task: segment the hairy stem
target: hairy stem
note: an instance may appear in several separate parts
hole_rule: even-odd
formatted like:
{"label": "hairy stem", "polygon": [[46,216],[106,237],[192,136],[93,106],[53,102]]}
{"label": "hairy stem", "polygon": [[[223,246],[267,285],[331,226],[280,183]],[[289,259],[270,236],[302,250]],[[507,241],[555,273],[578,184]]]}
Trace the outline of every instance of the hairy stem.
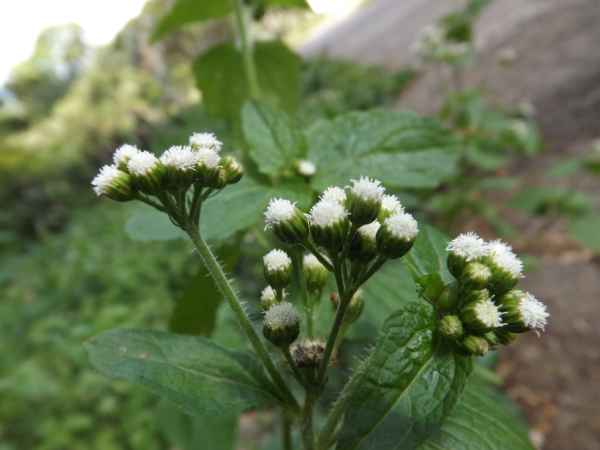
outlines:
{"label": "hairy stem", "polygon": [[309,388],[306,392],[301,424],[301,432],[304,450],[317,450],[314,428],[314,410],[318,397],[314,389]]}
{"label": "hairy stem", "polygon": [[306,278],[304,272],[302,269],[303,260],[302,262],[302,252],[299,250],[295,250],[294,254],[295,256],[295,266],[300,286],[302,297],[303,309],[307,316],[307,333],[309,338],[313,337],[314,330],[313,311],[314,305],[309,297],[308,288],[306,282]]}
{"label": "hairy stem", "polygon": [[234,13],[237,27],[238,35],[241,41],[243,61],[247,79],[249,91],[252,98],[260,98],[260,91],[256,69],[253,54],[252,42],[248,27],[248,22],[244,5],[242,0],[232,0],[232,6]]}
{"label": "hairy stem", "polygon": [[357,289],[367,281],[387,262],[387,259],[380,256],[375,261],[366,272],[360,277],[358,281],[353,284],[352,288]]}
{"label": "hairy stem", "polygon": [[291,427],[291,422],[289,417],[285,411],[282,414],[282,424],[283,446],[284,450],[292,450]]}

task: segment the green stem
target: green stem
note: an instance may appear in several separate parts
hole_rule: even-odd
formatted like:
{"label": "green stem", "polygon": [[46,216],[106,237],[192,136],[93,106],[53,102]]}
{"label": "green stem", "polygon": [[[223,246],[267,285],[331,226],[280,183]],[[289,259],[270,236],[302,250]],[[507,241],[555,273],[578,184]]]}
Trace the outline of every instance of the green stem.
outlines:
{"label": "green stem", "polygon": [[367,272],[363,274],[357,282],[352,285],[353,289],[357,289],[361,286],[373,276],[387,261],[387,259],[380,256],[371,266],[367,271]]}
{"label": "green stem", "polygon": [[239,301],[225,274],[206,243],[201,236],[196,226],[188,222],[183,228],[192,241],[198,252],[203,262],[209,271],[218,288],[227,301],[231,309],[236,316],[241,328],[255,350],[284,400],[285,404],[289,407],[291,414],[298,417],[300,413],[300,408],[290,389],[275,365],[261,341]]}
{"label": "green stem", "polygon": [[334,272],[334,269],[330,262],[320,253],[308,238],[306,238],[300,242],[306,249],[310,251],[325,268],[330,272]]}
{"label": "green stem", "polygon": [[198,227],[199,215],[199,211],[201,207],[201,196],[202,188],[199,183],[194,185],[194,191],[190,208],[189,219]]}
{"label": "green stem", "polygon": [[244,5],[242,0],[232,0],[232,6],[236,21],[238,33],[241,42],[244,67],[247,76],[248,86],[251,98],[260,98],[260,91],[256,69],[256,68],[253,56],[252,41],[248,29],[248,22],[245,13]]}
{"label": "green stem", "polygon": [[158,210],[162,212],[165,212],[165,208],[151,200],[144,195],[138,194],[140,193],[135,193],[133,198],[151,206]]}
{"label": "green stem", "polygon": [[291,429],[291,422],[289,417],[284,410],[282,413],[282,426],[283,442],[283,446],[284,450],[292,450]]}
{"label": "green stem", "polygon": [[316,450],[316,442],[314,430],[314,409],[318,396],[313,389],[308,388],[306,392],[301,424],[301,433],[304,446],[304,450]]}
{"label": "green stem", "polygon": [[307,333],[309,338],[313,337],[314,330],[313,315],[313,305],[310,300],[304,272],[302,269],[302,252],[299,250],[295,250],[294,254],[295,254],[296,263],[295,266],[300,286],[302,297],[303,309],[307,316]]}

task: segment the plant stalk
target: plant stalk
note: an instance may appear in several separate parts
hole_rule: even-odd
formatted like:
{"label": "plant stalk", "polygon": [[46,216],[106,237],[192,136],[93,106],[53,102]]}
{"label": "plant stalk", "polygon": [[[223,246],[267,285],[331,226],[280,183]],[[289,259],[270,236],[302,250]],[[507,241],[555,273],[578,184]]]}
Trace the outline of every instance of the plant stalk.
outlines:
{"label": "plant stalk", "polygon": [[239,37],[241,42],[244,67],[246,74],[250,96],[255,99],[260,98],[260,91],[255,63],[253,55],[252,40],[249,32],[245,9],[242,0],[232,0],[232,8],[234,12]]}

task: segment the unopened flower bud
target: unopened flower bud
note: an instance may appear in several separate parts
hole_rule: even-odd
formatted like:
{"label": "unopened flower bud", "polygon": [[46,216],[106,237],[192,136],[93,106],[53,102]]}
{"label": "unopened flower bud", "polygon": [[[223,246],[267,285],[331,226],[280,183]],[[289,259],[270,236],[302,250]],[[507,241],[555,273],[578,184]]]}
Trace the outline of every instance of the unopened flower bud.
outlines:
{"label": "unopened flower bud", "polygon": [[286,287],[290,284],[292,276],[292,261],[285,251],[278,250],[273,250],[264,256],[264,271],[263,269],[264,276],[268,284],[274,289],[282,289]]}
{"label": "unopened flower bud", "polygon": [[343,205],[345,205],[347,197],[345,191],[341,188],[335,186],[331,186],[325,190],[322,195],[321,198],[322,201],[335,201]]}
{"label": "unopened flower bud", "polygon": [[496,335],[494,331],[491,331],[484,333],[480,336],[487,342],[489,350],[497,350],[499,342],[499,340]]}
{"label": "unopened flower bud", "polygon": [[198,156],[198,160],[196,168],[197,172],[197,183],[204,187],[210,187],[215,188],[219,180],[220,163],[221,159],[215,150],[204,147],[200,147],[196,152]]}
{"label": "unopened flower bud", "polygon": [[297,167],[298,174],[304,177],[309,177],[313,176],[316,172],[316,167],[314,163],[310,161],[306,160],[299,160],[296,164],[296,169]]}
{"label": "unopened flower bud", "polygon": [[302,270],[305,278],[308,290],[312,293],[318,293],[322,291],[326,284],[329,276],[329,272],[318,260],[313,254],[306,253],[303,258]]}
{"label": "unopened flower bud", "polygon": [[477,262],[470,262],[465,267],[460,278],[460,282],[465,289],[472,290],[480,290],[486,288],[492,276],[492,272],[485,264]]}
{"label": "unopened flower bud", "polygon": [[130,176],[126,173],[118,169],[114,166],[105,166],[100,169],[99,173],[92,181],[93,188],[97,196],[104,195],[113,200],[121,202],[129,201],[133,199],[134,188]]}
{"label": "unopened flower bud", "polygon": [[270,201],[266,212],[264,213],[265,217],[265,229],[272,228],[277,237],[287,244],[294,244],[306,238],[309,234],[308,220],[302,212],[293,204],[289,200],[272,198]]}
{"label": "unopened flower bud", "polygon": [[333,201],[325,201],[321,200],[312,207],[309,214],[306,214],[309,222],[309,228],[313,239],[316,244],[328,250],[338,252],[346,240],[350,224],[348,218],[348,213],[340,203]]}
{"label": "unopened flower bud", "polygon": [[487,352],[489,348],[487,341],[483,337],[475,335],[468,335],[462,339],[461,343],[468,351],[474,355],[479,356],[484,356]]}
{"label": "unopened flower bud", "polygon": [[442,291],[437,300],[439,308],[443,311],[452,311],[458,307],[460,302],[460,298],[455,288],[451,286],[448,286]]}
{"label": "unopened flower bud", "polygon": [[127,164],[133,155],[137,154],[140,150],[135,146],[127,144],[124,144],[116,150],[113,156],[113,160],[116,167],[120,170],[124,172],[128,172]]}
{"label": "unopened flower bud", "polygon": [[382,223],[388,218],[394,215],[405,211],[396,195],[384,195],[382,198],[382,202],[381,209],[378,216],[378,222]]}
{"label": "unopened flower bud", "polygon": [[352,263],[369,264],[377,255],[377,233],[381,226],[379,222],[376,221],[358,228],[350,244],[349,257]]}
{"label": "unopened flower bud", "polygon": [[460,295],[461,303],[465,305],[474,302],[487,300],[491,298],[488,291],[485,289],[481,290],[461,290]]}
{"label": "unopened flower bud", "polygon": [[198,154],[188,146],[172,146],[160,157],[160,161],[164,166],[167,179],[168,185],[185,190],[189,188],[196,178],[196,166],[198,162]]}
{"label": "unopened flower bud", "polygon": [[[290,352],[295,363],[301,369],[314,369],[320,367],[325,347],[325,342],[318,339],[305,339],[296,342],[290,346]],[[336,357],[337,351],[334,349],[330,359],[329,365],[332,365],[336,363]]]}
{"label": "unopened flower bud", "polygon": [[485,333],[499,327],[505,326],[502,322],[502,312],[500,312],[497,306],[489,299],[469,303],[463,308],[460,314],[461,322],[471,330],[478,333]]}
{"label": "unopened flower bud", "polygon": [[221,167],[218,172],[213,184],[214,189],[219,190],[220,190],[226,187],[228,183],[227,180],[227,171],[223,168]]}
{"label": "unopened flower bud", "polygon": [[377,180],[372,180],[366,177],[361,177],[360,180],[352,180],[353,186],[348,186],[350,189],[346,202],[346,207],[350,214],[350,221],[354,224],[359,226],[366,225],[376,220],[381,208],[382,200],[385,188],[381,186],[381,182]]}
{"label": "unopened flower bud", "polygon": [[494,300],[500,305],[499,309],[504,315],[502,319],[506,325],[505,330],[518,333],[534,330],[539,334],[538,329],[544,331],[549,315],[546,310],[546,306],[535,298],[532,294],[516,290]]}
{"label": "unopened flower bud", "polygon": [[507,293],[517,285],[519,280],[522,276],[523,264],[513,252],[511,247],[499,240],[489,243],[489,254],[485,260],[486,265],[490,268],[492,275],[487,289],[494,295],[501,295]]}
{"label": "unopened flower bud", "polygon": [[[262,290],[260,299],[262,308],[264,311],[268,311],[272,306],[279,303],[277,297],[275,290],[271,286],[267,286],[266,288]],[[287,295],[285,291],[282,291],[282,301],[285,301]]]}
{"label": "unopened flower bud", "polygon": [[418,233],[418,226],[416,220],[409,214],[404,212],[400,212],[386,219],[377,233],[377,246],[379,254],[384,257],[390,259],[397,259],[402,257],[408,253],[413,245]]}
{"label": "unopened flower bud", "polygon": [[134,185],[142,192],[149,195],[155,195],[163,191],[166,181],[165,167],[153,154],[147,151],[140,151],[129,158],[128,166],[128,170]]}
{"label": "unopened flower bud", "polygon": [[282,348],[287,347],[297,339],[299,335],[301,318],[300,314],[297,310],[291,303],[284,302],[279,304],[273,305],[270,309],[266,311],[263,323],[263,336],[277,347]]}
{"label": "unopened flower bud", "polygon": [[498,340],[498,342],[502,344],[507,346],[511,344],[516,338],[516,334],[512,332],[504,330],[505,329],[497,329],[493,331],[495,335]]}
{"label": "unopened flower bud", "polygon": [[487,256],[489,251],[488,246],[482,239],[472,232],[460,235],[449,243],[446,250],[449,251],[447,263],[449,270],[456,279],[460,278],[465,267],[470,262],[481,262],[485,256]]}
{"label": "unopened flower bud", "polygon": [[344,324],[350,325],[356,322],[361,315],[363,311],[364,307],[364,292],[359,288],[350,301],[348,308],[344,317]]}
{"label": "unopened flower bud", "polygon": [[451,316],[444,316],[440,321],[438,325],[438,329],[444,338],[455,341],[462,337],[463,333],[463,326],[461,321],[458,316],[453,315]]}
{"label": "unopened flower bud", "polygon": [[192,148],[197,149],[202,148],[206,148],[212,150],[216,152],[220,152],[222,146],[222,142],[218,141],[216,137],[213,133],[194,133],[189,139],[189,143]]}
{"label": "unopened flower bud", "polygon": [[240,181],[244,175],[244,171],[243,167],[233,156],[227,156],[221,159],[220,164],[222,168],[226,170],[227,176],[227,184],[234,184]]}

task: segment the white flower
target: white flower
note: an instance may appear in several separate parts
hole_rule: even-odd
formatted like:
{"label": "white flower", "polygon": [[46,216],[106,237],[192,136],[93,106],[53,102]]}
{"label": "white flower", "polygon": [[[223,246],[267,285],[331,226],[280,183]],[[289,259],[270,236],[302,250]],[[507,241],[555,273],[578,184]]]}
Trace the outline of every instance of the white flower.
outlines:
{"label": "white flower", "polygon": [[300,160],[297,164],[299,174],[303,176],[308,177],[313,176],[316,172],[316,167],[314,163],[310,161],[306,160]]}
{"label": "white flower", "polygon": [[110,166],[106,165],[101,168],[99,174],[93,179],[91,183],[94,187],[95,193],[99,196],[103,194],[107,194],[110,187],[120,175],[121,173],[116,166]]}
{"label": "white flower", "polygon": [[517,139],[524,139],[528,136],[529,130],[527,122],[523,120],[519,119],[514,119],[510,121],[509,130]]}
{"label": "white flower", "polygon": [[269,203],[267,210],[264,214],[265,216],[265,230],[274,226],[272,225],[278,225],[282,222],[291,220],[294,216],[296,210],[295,203],[292,204],[289,200],[272,198]]}
{"label": "white flower", "polygon": [[422,28],[419,32],[416,40],[412,47],[412,52],[425,59],[440,59],[443,57],[445,40],[445,32],[441,27],[435,24],[431,24]]}
{"label": "white flower", "polygon": [[349,214],[340,203],[333,201],[325,201],[321,200],[312,207],[309,214],[305,214],[311,224],[323,228],[333,225],[342,221]]}
{"label": "white flower", "polygon": [[325,201],[327,200],[336,201],[343,204],[346,200],[346,193],[342,188],[334,186],[330,186],[322,193],[321,200]]}
{"label": "white flower", "polygon": [[377,221],[372,222],[372,223],[365,225],[361,227],[357,230],[362,236],[371,238],[375,239],[376,237],[377,232],[381,226],[381,224]]}
{"label": "white flower", "polygon": [[195,167],[199,160],[199,154],[190,147],[188,146],[172,146],[160,157],[160,161],[166,166],[172,167],[182,171],[195,170]]}
{"label": "white flower", "polygon": [[[260,298],[261,302],[265,302],[272,303],[276,301],[276,293],[274,289],[270,286],[267,286],[266,288],[261,291],[261,296]],[[286,290],[282,290],[282,295],[283,299],[285,299],[287,295],[285,291]]]}
{"label": "white flower", "polygon": [[525,325],[533,329],[539,328],[544,332],[547,322],[546,318],[550,316],[549,315],[546,310],[546,306],[535,298],[532,294],[526,293],[525,297],[519,302],[518,308],[522,319]]}
{"label": "white flower", "polygon": [[497,266],[510,273],[515,277],[522,277],[523,265],[520,259],[512,251],[512,247],[498,239],[489,243],[488,246],[489,254],[492,260]]}
{"label": "white flower", "polygon": [[213,149],[216,153],[220,151],[222,146],[222,142],[218,141],[216,137],[213,133],[194,133],[189,139],[189,143],[192,147]]}
{"label": "white flower", "polygon": [[301,316],[297,309],[290,303],[286,302],[283,302],[278,304],[273,305],[269,310],[265,312],[264,325],[273,330],[288,328],[295,326],[301,321]]}
{"label": "white flower", "polygon": [[502,323],[501,318],[502,313],[498,310],[498,308],[491,299],[487,299],[476,303],[473,310],[478,320],[486,326],[495,328],[504,326],[507,324]]}
{"label": "white flower", "polygon": [[129,171],[132,175],[141,176],[145,176],[151,173],[157,166],[159,162],[155,155],[147,151],[140,151],[132,156],[127,165]]}
{"label": "white flower", "polygon": [[522,115],[527,118],[531,118],[535,116],[536,112],[536,108],[535,107],[528,99],[524,99],[519,103],[518,108]]}
{"label": "white flower", "polygon": [[306,253],[303,257],[303,267],[310,269],[325,269],[325,268],[315,256],[311,253]]}
{"label": "white flower", "polygon": [[113,156],[113,160],[116,166],[122,164],[126,165],[131,157],[141,151],[135,146],[127,144],[124,144],[116,150]]}
{"label": "white flower", "polygon": [[211,169],[215,169],[219,167],[220,158],[217,152],[208,148],[202,147],[197,150],[198,161],[198,165]]}
{"label": "white flower", "polygon": [[466,262],[483,257],[488,255],[489,251],[488,244],[473,232],[468,233],[459,235],[459,236],[450,242],[446,248],[446,250],[459,256],[466,258]]}
{"label": "white flower", "polygon": [[395,238],[398,238],[406,240],[412,240],[418,235],[418,225],[415,219],[409,213],[401,212],[391,216],[385,220],[383,225],[388,232]]}
{"label": "white flower", "polygon": [[287,253],[278,249],[273,250],[263,257],[264,262],[266,267],[268,271],[274,271],[285,270],[289,268],[292,263],[290,258]]}
{"label": "white flower", "polygon": [[360,198],[364,201],[381,201],[385,192],[385,188],[381,185],[381,181],[373,179],[372,180],[367,177],[361,176],[359,180],[350,180],[353,182],[353,186],[347,186],[351,191],[354,195]]}
{"label": "white flower", "polygon": [[497,239],[487,244],[489,253],[491,255],[495,254],[499,254],[507,252],[512,252],[512,246],[504,242],[500,239]]}
{"label": "white flower", "polygon": [[382,204],[381,208],[386,211],[393,215],[397,213],[404,212],[404,209],[397,197],[398,196],[392,195],[384,195],[382,198]]}

